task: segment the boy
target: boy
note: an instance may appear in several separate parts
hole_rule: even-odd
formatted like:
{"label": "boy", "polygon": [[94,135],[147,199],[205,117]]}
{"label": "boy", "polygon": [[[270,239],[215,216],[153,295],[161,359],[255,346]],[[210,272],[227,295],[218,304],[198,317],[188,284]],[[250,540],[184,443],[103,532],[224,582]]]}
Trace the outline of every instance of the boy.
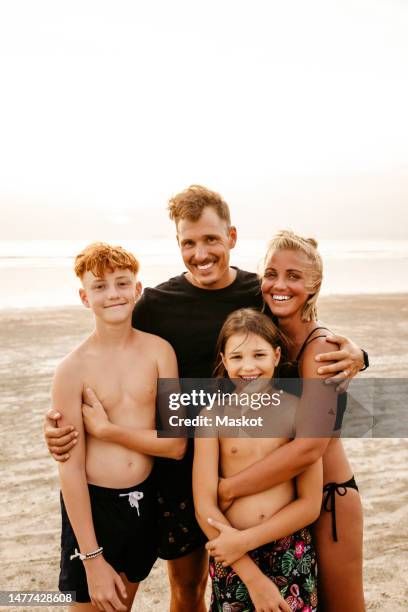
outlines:
{"label": "boy", "polygon": [[[178,378],[176,357],[169,343],[156,336],[132,328],[131,323],[133,308],[141,293],[141,286],[137,279],[139,264],[133,255],[121,248],[95,242],[86,248],[75,258],[75,271],[82,284],[79,294],[84,305],[92,310],[96,327],[89,337],[62,361],[55,374],[52,393],[53,404],[61,415],[59,425],[72,424],[78,433],[70,461],[59,465],[62,499],[62,546],[59,588],[65,591],[76,591],[77,609],[86,610],[130,610],[140,581],[147,577],[157,557],[155,502],[157,493],[151,477],[154,455],[181,459],[185,449],[185,440],[158,439],[155,430],[156,379],[160,377]],[[102,400],[110,421],[126,428],[145,430],[146,454],[84,434],[81,408],[83,396],[95,392]]]}

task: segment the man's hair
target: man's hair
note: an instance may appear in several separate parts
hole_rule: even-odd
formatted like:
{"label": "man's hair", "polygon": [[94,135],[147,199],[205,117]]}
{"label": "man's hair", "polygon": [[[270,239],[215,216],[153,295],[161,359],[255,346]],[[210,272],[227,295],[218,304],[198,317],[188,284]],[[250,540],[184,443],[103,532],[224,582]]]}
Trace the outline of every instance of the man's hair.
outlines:
{"label": "man's hair", "polygon": [[177,224],[182,219],[187,219],[194,222],[200,218],[205,208],[209,207],[213,208],[219,217],[226,222],[228,227],[231,225],[230,212],[227,204],[218,193],[210,190],[205,187],[198,185],[192,185],[170,199],[168,203],[169,218]]}
{"label": "man's hair", "polygon": [[127,269],[136,275],[139,269],[139,264],[134,255],[119,246],[114,246],[101,242],[96,242],[89,245],[75,257],[75,273],[80,279],[89,270],[96,276],[102,278],[105,274],[107,270],[111,272],[117,269]]}

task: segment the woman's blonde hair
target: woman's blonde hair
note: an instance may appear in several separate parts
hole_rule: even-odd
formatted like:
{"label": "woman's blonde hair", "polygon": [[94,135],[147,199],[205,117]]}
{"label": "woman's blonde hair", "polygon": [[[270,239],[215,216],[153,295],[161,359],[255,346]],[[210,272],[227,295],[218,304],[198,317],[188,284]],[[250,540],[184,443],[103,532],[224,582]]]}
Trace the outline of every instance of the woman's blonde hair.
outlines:
{"label": "woman's blonde hair", "polygon": [[309,297],[304,306],[302,313],[302,321],[307,322],[317,319],[317,301],[321,286],[323,275],[323,265],[321,257],[317,249],[318,245],[317,241],[313,238],[305,238],[289,230],[280,230],[269,242],[263,263],[263,274],[272,255],[275,251],[282,250],[292,250],[301,252],[305,255],[309,263],[307,269],[306,288],[310,293]]}

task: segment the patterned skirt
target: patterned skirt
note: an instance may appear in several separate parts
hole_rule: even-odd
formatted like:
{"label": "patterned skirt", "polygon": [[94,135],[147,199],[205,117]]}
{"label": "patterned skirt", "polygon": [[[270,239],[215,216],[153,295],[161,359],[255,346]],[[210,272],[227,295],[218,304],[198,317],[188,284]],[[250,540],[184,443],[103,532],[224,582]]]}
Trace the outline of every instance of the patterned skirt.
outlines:
{"label": "patterned skirt", "polygon": [[[293,611],[317,612],[317,567],[316,556],[309,528],[304,528],[292,535],[270,543],[252,551],[249,554],[260,570],[276,584],[285,600]],[[212,580],[212,592],[210,612],[253,612],[255,609],[245,585],[231,567],[225,568],[219,563],[210,558],[210,576]]]}

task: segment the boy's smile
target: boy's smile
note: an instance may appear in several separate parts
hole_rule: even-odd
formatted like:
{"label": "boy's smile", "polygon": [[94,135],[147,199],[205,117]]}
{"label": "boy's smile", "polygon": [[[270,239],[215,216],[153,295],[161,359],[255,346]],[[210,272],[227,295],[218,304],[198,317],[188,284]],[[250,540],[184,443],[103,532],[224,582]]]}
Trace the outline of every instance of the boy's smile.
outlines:
{"label": "boy's smile", "polygon": [[90,271],[85,272],[82,278],[83,287],[80,291],[80,297],[85,306],[90,308],[96,316],[108,322],[112,322],[119,323],[131,316],[135,302],[141,291],[141,287],[134,273],[127,269],[120,269],[118,268],[112,271],[107,270],[103,277],[97,277]]}

